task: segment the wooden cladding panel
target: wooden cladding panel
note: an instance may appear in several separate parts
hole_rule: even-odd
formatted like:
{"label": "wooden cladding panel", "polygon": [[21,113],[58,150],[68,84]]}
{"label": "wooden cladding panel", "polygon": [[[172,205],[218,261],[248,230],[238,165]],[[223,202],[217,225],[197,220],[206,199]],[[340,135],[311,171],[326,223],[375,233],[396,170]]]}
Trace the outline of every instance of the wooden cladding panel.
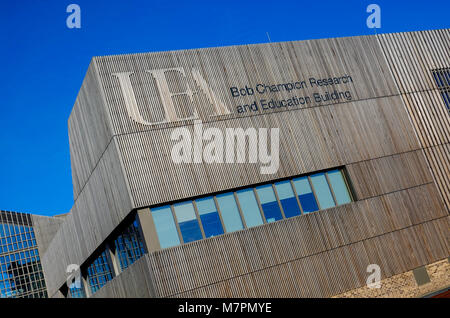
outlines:
{"label": "wooden cladding panel", "polygon": [[50,244],[45,254],[41,256],[49,294],[52,295],[59,289],[66,279],[66,267],[70,264],[83,264],[86,260],[99,246],[133,208],[132,203],[118,156],[117,146],[114,140],[110,144],[74,205],[71,211],[65,218],[64,222]]}
{"label": "wooden cladding panel", "polygon": [[429,166],[436,184],[450,214],[450,115],[433,77],[432,70],[450,67],[450,29],[434,31],[380,35],[379,40],[400,91],[406,108],[420,143],[423,148]]}
{"label": "wooden cladding panel", "polygon": [[[416,267],[436,259],[445,257],[449,253],[448,230],[444,228],[448,223],[447,215],[432,183],[382,196],[360,201],[350,204],[253,228],[160,251],[150,254],[152,269],[160,296],[168,296],[227,280],[233,277],[245,276],[249,273],[264,271],[270,268],[296,261],[305,262],[303,271],[317,274],[319,266],[333,267],[332,262],[317,256],[336,249],[349,248],[342,257],[334,252],[325,257],[336,257],[346,259],[346,271],[354,271],[352,279],[347,278],[347,286],[356,287],[355,283],[365,282],[365,269],[369,263],[359,257],[366,254],[363,244],[372,244],[376,258],[384,268],[385,274],[391,276],[402,271],[409,266]],[[329,295],[330,286],[321,286],[316,276],[316,287],[312,284],[311,288],[319,288],[312,294]],[[434,219],[444,223],[437,223],[431,227],[424,225]],[[439,226],[440,233],[433,234],[431,230]],[[365,264],[363,272],[358,272],[363,264]],[[438,235],[441,241],[437,242],[437,237],[432,235]],[[407,204],[414,199],[415,204]],[[347,262],[353,262],[352,267]],[[410,232],[411,227],[416,229]],[[362,255],[358,249],[362,249]]]}
{"label": "wooden cladding panel", "polygon": [[[261,163],[226,164],[222,163],[200,164],[174,163],[171,157],[171,151],[175,142],[170,139],[171,129],[162,129],[134,134],[128,134],[117,136],[120,151],[136,207],[144,207],[168,201],[194,196],[301,174],[384,156],[411,151],[418,148],[417,140],[398,97],[390,97],[294,111],[235,119],[203,124],[203,130],[212,127],[219,129],[225,134],[225,128],[280,128],[280,166],[276,174],[260,174]],[[421,163],[415,163],[413,158],[407,162],[415,169]],[[193,133],[193,125],[185,127]],[[414,178],[423,178],[423,172]],[[254,143],[249,145],[247,140],[247,147],[255,147]]]}
{"label": "wooden cladding panel", "polygon": [[431,71],[433,69],[450,67],[450,29],[387,34],[377,35],[400,91],[400,93],[417,92],[437,88]]}
{"label": "wooden cladding panel", "polygon": [[154,286],[153,276],[150,269],[148,255],[146,254],[134,263],[129,266],[126,271],[121,273],[96,292],[92,297],[95,298],[147,298],[156,296],[156,292]]}
{"label": "wooden cladding panel", "polygon": [[450,213],[450,115],[439,91],[435,89],[430,91],[417,93],[403,94],[402,96],[421,145],[424,149],[425,155],[431,171],[445,203]]}
{"label": "wooden cladding panel", "polygon": [[405,104],[422,146],[427,148],[428,147],[445,144],[450,142],[450,112],[448,111],[443,99],[439,90],[434,89],[429,91],[405,94],[401,95]]}
{"label": "wooden cladding panel", "polygon": [[[366,270],[369,264],[378,264],[381,268],[382,279],[395,275],[446,257],[449,251],[449,241],[440,229],[450,226],[448,216],[420,224],[397,231],[350,244],[297,259],[237,275],[233,275],[221,280],[211,280],[206,286],[192,279],[190,283],[184,284],[180,281],[187,279],[185,275],[172,278],[178,282],[175,294],[172,289],[167,289],[169,281],[160,281],[156,277],[157,287],[161,297],[255,297],[327,297],[365,285],[368,274]],[[155,255],[149,255],[155,270]],[[422,251],[433,250],[433,252],[421,255]],[[225,266],[220,266],[216,271],[223,271]],[[189,249],[186,245],[179,249],[185,250]],[[213,252],[204,258],[212,258]],[[158,270],[167,271],[156,266]],[[234,239],[230,236],[228,240]]]}
{"label": "wooden cladding panel", "polygon": [[[193,101],[183,100],[183,108],[176,109],[180,114],[191,115],[194,105],[203,121],[217,120],[210,117],[213,113],[213,105],[208,101],[195,83],[191,74],[192,69],[198,70],[220,101],[224,103],[232,113],[229,117],[237,117],[235,106],[251,102],[258,98],[277,99],[321,93],[335,89],[351,91],[354,100],[395,95],[397,91],[377,39],[370,36],[308,41],[275,43],[165,52],[98,57],[95,60],[107,104],[112,120],[115,134],[150,130],[154,128],[135,123],[128,116],[118,79],[111,74],[121,72],[134,72],[130,78],[139,109],[145,120],[157,123],[165,118],[161,103],[161,97],[154,79],[146,70],[163,69],[181,67],[186,74],[187,80],[179,76],[167,75],[169,86],[182,91],[188,85],[194,91],[198,91]],[[308,82],[310,77],[325,78],[332,76],[341,76],[350,75],[354,82],[333,87],[326,86],[309,88],[289,92],[280,92],[233,98],[230,92],[230,87],[254,86],[259,83],[266,84],[277,84],[304,80]],[[162,127],[180,125],[178,123],[162,125]],[[318,105],[314,102],[305,107]]]}
{"label": "wooden cladding panel", "polygon": [[[427,183],[434,181],[428,168],[424,155],[421,150],[404,153],[355,163],[346,166],[357,199],[362,199],[384,193],[392,192],[419,184]],[[389,173],[383,173],[383,171],[389,171]]]}
{"label": "wooden cladding panel", "polygon": [[448,213],[450,213],[450,143],[423,149],[429,161],[430,168],[433,174],[437,186],[440,191],[442,198],[446,205]]}
{"label": "wooden cladding panel", "polygon": [[97,74],[95,67],[95,63],[91,62],[69,118],[68,125],[73,187],[74,197],[75,201],[77,198],[101,157],[112,137],[112,129]]}

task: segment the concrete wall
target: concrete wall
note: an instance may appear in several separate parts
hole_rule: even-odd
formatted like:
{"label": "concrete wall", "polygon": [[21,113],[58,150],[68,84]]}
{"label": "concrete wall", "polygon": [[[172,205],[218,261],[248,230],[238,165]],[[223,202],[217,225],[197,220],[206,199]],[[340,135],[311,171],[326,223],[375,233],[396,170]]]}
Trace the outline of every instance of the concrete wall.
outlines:
{"label": "concrete wall", "polygon": [[31,215],[33,226],[40,255],[44,255],[47,249],[60,227],[64,221],[64,217],[50,217],[35,215]]}

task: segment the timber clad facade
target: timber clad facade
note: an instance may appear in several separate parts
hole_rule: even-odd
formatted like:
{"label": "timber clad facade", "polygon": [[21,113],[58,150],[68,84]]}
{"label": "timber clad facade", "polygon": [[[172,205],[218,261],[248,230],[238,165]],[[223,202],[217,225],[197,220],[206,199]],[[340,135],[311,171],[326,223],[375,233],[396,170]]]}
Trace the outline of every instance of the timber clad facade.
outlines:
{"label": "timber clad facade", "polygon": [[[100,57],[92,59],[68,122],[75,204],[41,258],[50,297],[327,297],[343,295],[366,285],[368,264],[379,264],[383,280],[444,260],[450,255],[450,113],[443,89],[436,80],[435,72],[450,68],[450,29],[430,31],[354,37]],[[175,163],[170,156],[174,142],[170,137],[175,128],[184,127],[193,133],[200,119],[204,129],[216,128],[223,132],[228,128],[279,128],[279,168],[275,174],[260,174],[260,163]],[[237,192],[271,183],[283,218],[272,223],[265,214],[262,197],[253,189],[256,210],[261,211],[261,225],[252,227],[245,223],[245,209]],[[341,205],[327,174],[334,204],[329,208],[320,205],[320,192],[310,177],[334,170],[341,171],[351,200]],[[189,243],[183,237],[182,221],[177,215],[176,206],[187,201],[194,202],[192,216],[199,227],[200,239]],[[217,209],[218,224],[223,234],[208,238],[198,205],[199,200],[211,196]],[[233,193],[243,224],[243,230],[228,231],[223,209],[217,198],[225,193]],[[165,206],[179,240],[173,247],[163,248],[163,239],[154,210]],[[276,183],[287,180],[291,183],[301,215],[288,218]],[[307,176],[312,188],[310,197],[318,201],[318,212],[306,213],[294,180]],[[81,264],[82,286],[78,291],[65,287],[68,264]],[[437,287],[443,288],[450,284],[448,276]],[[447,73],[439,72],[443,80],[448,81]],[[102,268],[94,276],[90,273],[97,268]]]}

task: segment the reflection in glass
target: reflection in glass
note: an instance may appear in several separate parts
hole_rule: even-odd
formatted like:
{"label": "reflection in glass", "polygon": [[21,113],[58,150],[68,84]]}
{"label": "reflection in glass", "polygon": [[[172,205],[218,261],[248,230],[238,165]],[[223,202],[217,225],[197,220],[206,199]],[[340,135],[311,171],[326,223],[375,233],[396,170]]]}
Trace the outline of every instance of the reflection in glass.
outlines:
{"label": "reflection in glass", "polygon": [[326,178],[324,173],[316,173],[318,174],[311,175],[311,182],[314,188],[320,208],[324,209],[336,206],[335,205],[335,203],[327,182]]}
{"label": "reflection in glass", "polygon": [[293,192],[291,184],[289,180],[280,182],[274,184],[285,215],[287,218],[299,215],[301,214],[294,192]]}
{"label": "reflection in glass", "polygon": [[180,241],[177,230],[170,207],[171,206],[161,206],[163,207],[152,208],[151,211],[156,230],[161,248],[166,248],[178,245],[180,244]]}
{"label": "reflection in glass", "polygon": [[338,169],[327,172],[329,180],[335,196],[338,205],[339,204],[345,204],[351,202],[351,198],[348,189],[341,171],[339,171]]}
{"label": "reflection in glass", "polygon": [[195,212],[192,201],[187,201],[180,203],[174,204],[174,209],[175,213],[180,229],[184,242],[186,243],[202,239],[202,235]]}
{"label": "reflection in glass", "polygon": [[257,193],[264,213],[266,220],[268,223],[276,221],[282,219],[281,211],[277,201],[271,184],[265,185],[257,187],[256,188]]}
{"label": "reflection in glass", "polygon": [[229,193],[220,194],[216,196],[217,200],[221,213],[225,228],[226,232],[231,232],[243,229],[243,224],[239,212],[233,193]]}
{"label": "reflection in glass", "polygon": [[113,278],[108,251],[105,250],[95,259],[87,269],[87,279],[92,293],[95,293],[99,289],[104,286],[107,282]]}
{"label": "reflection in glass", "polygon": [[128,267],[132,264],[144,254],[144,248],[143,241],[141,237],[139,229],[138,222],[135,220],[132,224],[125,229],[115,240],[114,243],[120,266],[122,271]]}
{"label": "reflection in glass", "polygon": [[303,177],[292,180],[299,199],[300,203],[302,207],[303,213],[308,213],[313,212],[318,210],[318,206],[310,185],[309,181],[307,177]]}
{"label": "reflection in glass", "polygon": [[263,224],[263,221],[259,207],[253,191],[253,189],[245,189],[236,191],[239,202],[246,224],[248,228],[256,226]]}
{"label": "reflection in glass", "polygon": [[207,197],[205,198],[197,199],[195,201],[205,234],[206,238],[222,234],[224,233],[221,222],[213,197]]}
{"label": "reflection in glass", "polygon": [[[47,297],[46,287],[36,243],[33,227],[29,226],[30,218],[28,214],[3,211],[0,211],[0,298],[40,298]],[[12,224],[9,222],[18,222],[18,224]]]}

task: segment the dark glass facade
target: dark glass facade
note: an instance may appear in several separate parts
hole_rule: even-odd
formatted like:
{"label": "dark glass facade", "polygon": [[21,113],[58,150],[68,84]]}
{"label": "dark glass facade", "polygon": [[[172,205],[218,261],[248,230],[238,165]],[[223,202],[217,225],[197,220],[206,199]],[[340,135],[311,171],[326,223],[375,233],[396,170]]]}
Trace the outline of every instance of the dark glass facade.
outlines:
{"label": "dark glass facade", "polygon": [[90,288],[92,293],[94,293],[99,289],[104,286],[107,282],[113,278],[112,267],[110,257],[107,250],[104,250],[91,264],[87,269],[87,276]]}
{"label": "dark glass facade", "polygon": [[139,226],[136,220],[128,227],[116,238],[114,242],[116,254],[118,258],[121,270],[125,269],[132,264],[138,259],[145,253],[144,244],[139,231]]}
{"label": "dark glass facade", "polygon": [[0,298],[40,298],[47,297],[47,293],[36,241],[31,218],[29,214],[4,211],[0,211]]}

